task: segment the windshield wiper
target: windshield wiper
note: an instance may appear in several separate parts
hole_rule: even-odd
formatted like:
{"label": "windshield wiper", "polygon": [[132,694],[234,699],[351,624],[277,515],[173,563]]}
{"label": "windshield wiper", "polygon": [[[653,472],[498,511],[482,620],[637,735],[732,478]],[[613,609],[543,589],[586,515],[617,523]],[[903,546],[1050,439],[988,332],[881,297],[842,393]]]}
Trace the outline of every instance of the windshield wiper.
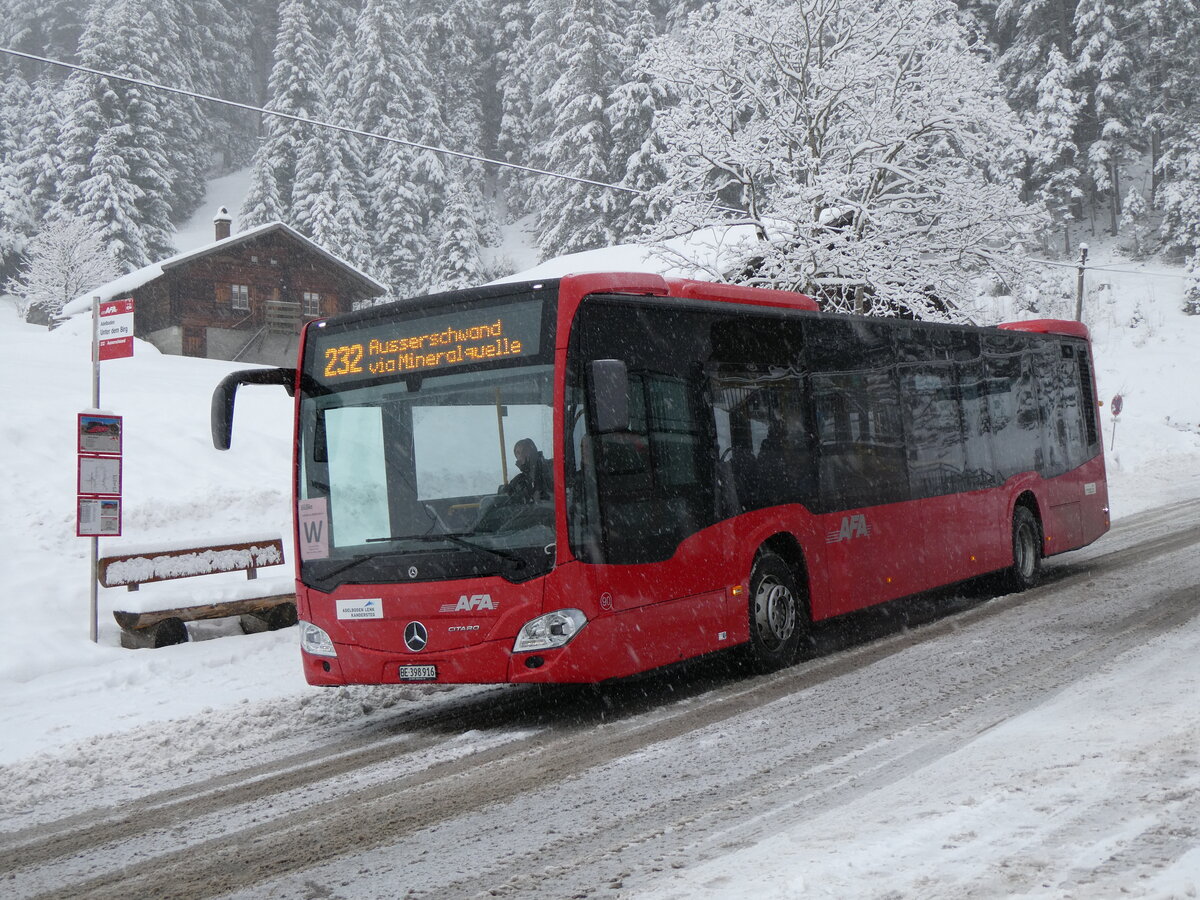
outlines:
{"label": "windshield wiper", "polygon": [[506,561],[518,564],[523,570],[528,564],[525,559],[518,555],[510,552],[490,547],[467,540],[462,533],[443,532],[381,537],[368,539],[366,543],[408,540],[431,542],[444,539],[469,549],[481,551]]}
{"label": "windshield wiper", "polygon": [[359,554],[350,558],[330,571],[324,574],[321,578],[321,582],[327,582],[342,573],[368,560],[376,558],[376,554]]}

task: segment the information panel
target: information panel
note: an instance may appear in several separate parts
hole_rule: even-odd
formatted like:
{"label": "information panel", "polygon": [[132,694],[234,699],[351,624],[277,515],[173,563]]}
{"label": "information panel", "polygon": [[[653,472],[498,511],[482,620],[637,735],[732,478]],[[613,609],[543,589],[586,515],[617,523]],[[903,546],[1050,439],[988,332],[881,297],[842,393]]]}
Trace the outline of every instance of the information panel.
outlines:
{"label": "information panel", "polygon": [[121,535],[121,499],[117,497],[91,497],[79,496],[78,503],[77,536],[104,536],[113,537]]}
{"label": "information panel", "polygon": [[122,451],[122,417],[105,414],[88,414],[82,413],[77,416],[78,450],[79,454],[107,454],[120,455]]}
{"label": "information panel", "polygon": [[91,412],[77,414],[78,456],[77,463],[77,536],[120,536],[122,513],[122,472],[123,420],[121,416]]}
{"label": "information panel", "polygon": [[443,370],[459,366],[535,355],[539,351],[543,303],[541,299],[501,305],[479,306],[464,311],[366,324],[361,328],[317,335],[313,345],[315,352],[306,363],[309,374],[320,382],[334,384],[384,376]]}

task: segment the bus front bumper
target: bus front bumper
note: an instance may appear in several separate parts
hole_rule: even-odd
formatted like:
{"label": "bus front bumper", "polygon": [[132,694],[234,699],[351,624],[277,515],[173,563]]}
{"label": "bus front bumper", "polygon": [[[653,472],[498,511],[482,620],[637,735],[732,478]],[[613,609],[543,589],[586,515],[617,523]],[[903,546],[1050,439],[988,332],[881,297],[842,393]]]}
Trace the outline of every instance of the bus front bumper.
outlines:
{"label": "bus front bumper", "polygon": [[310,685],[331,686],[354,684],[470,684],[560,682],[593,682],[610,676],[582,663],[585,654],[572,653],[573,645],[540,651],[513,654],[510,640],[487,642],[453,651],[422,656],[369,649],[351,645],[335,645],[337,656],[315,655],[301,650],[305,678]]}

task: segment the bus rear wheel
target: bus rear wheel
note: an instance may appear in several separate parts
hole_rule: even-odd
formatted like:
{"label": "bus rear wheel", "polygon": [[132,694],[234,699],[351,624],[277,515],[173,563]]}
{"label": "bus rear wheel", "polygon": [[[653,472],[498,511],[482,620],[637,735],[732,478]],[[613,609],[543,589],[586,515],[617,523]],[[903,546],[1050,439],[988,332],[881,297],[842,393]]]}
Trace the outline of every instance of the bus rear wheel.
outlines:
{"label": "bus rear wheel", "polygon": [[746,654],[755,670],[766,673],[794,663],[805,626],[805,606],[797,589],[792,571],[780,557],[770,552],[763,552],[753,566],[750,582],[749,614],[750,636]]}
{"label": "bus rear wheel", "polygon": [[1025,506],[1018,506],[1014,512],[1012,534],[1013,564],[1007,575],[1007,585],[1012,592],[1024,591],[1035,586],[1040,579],[1042,559],[1042,536],[1040,524],[1031,510]]}

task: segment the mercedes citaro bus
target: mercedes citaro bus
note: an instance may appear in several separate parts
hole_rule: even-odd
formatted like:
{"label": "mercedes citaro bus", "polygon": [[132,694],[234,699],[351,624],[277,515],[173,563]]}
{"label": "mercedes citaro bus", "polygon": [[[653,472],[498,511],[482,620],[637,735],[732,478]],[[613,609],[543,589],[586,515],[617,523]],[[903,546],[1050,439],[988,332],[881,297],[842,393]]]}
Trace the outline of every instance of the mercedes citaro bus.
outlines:
{"label": "mercedes citaro bus", "polygon": [[[213,442],[229,447],[235,392],[241,384],[281,384],[295,396],[294,498],[298,609],[304,672],[310,684],[590,682],[624,676],[736,646],[764,671],[791,663],[810,623],[987,573],[999,573],[1016,590],[1036,583],[1043,557],[1084,546],[1110,527],[1090,340],[1080,323],[1046,320],[980,327],[823,313],[806,295],[638,274],[608,273],[488,286],[408,300],[307,323],[296,368],[232,372],[213,394]],[[520,486],[532,458],[541,471],[541,491]]]}

